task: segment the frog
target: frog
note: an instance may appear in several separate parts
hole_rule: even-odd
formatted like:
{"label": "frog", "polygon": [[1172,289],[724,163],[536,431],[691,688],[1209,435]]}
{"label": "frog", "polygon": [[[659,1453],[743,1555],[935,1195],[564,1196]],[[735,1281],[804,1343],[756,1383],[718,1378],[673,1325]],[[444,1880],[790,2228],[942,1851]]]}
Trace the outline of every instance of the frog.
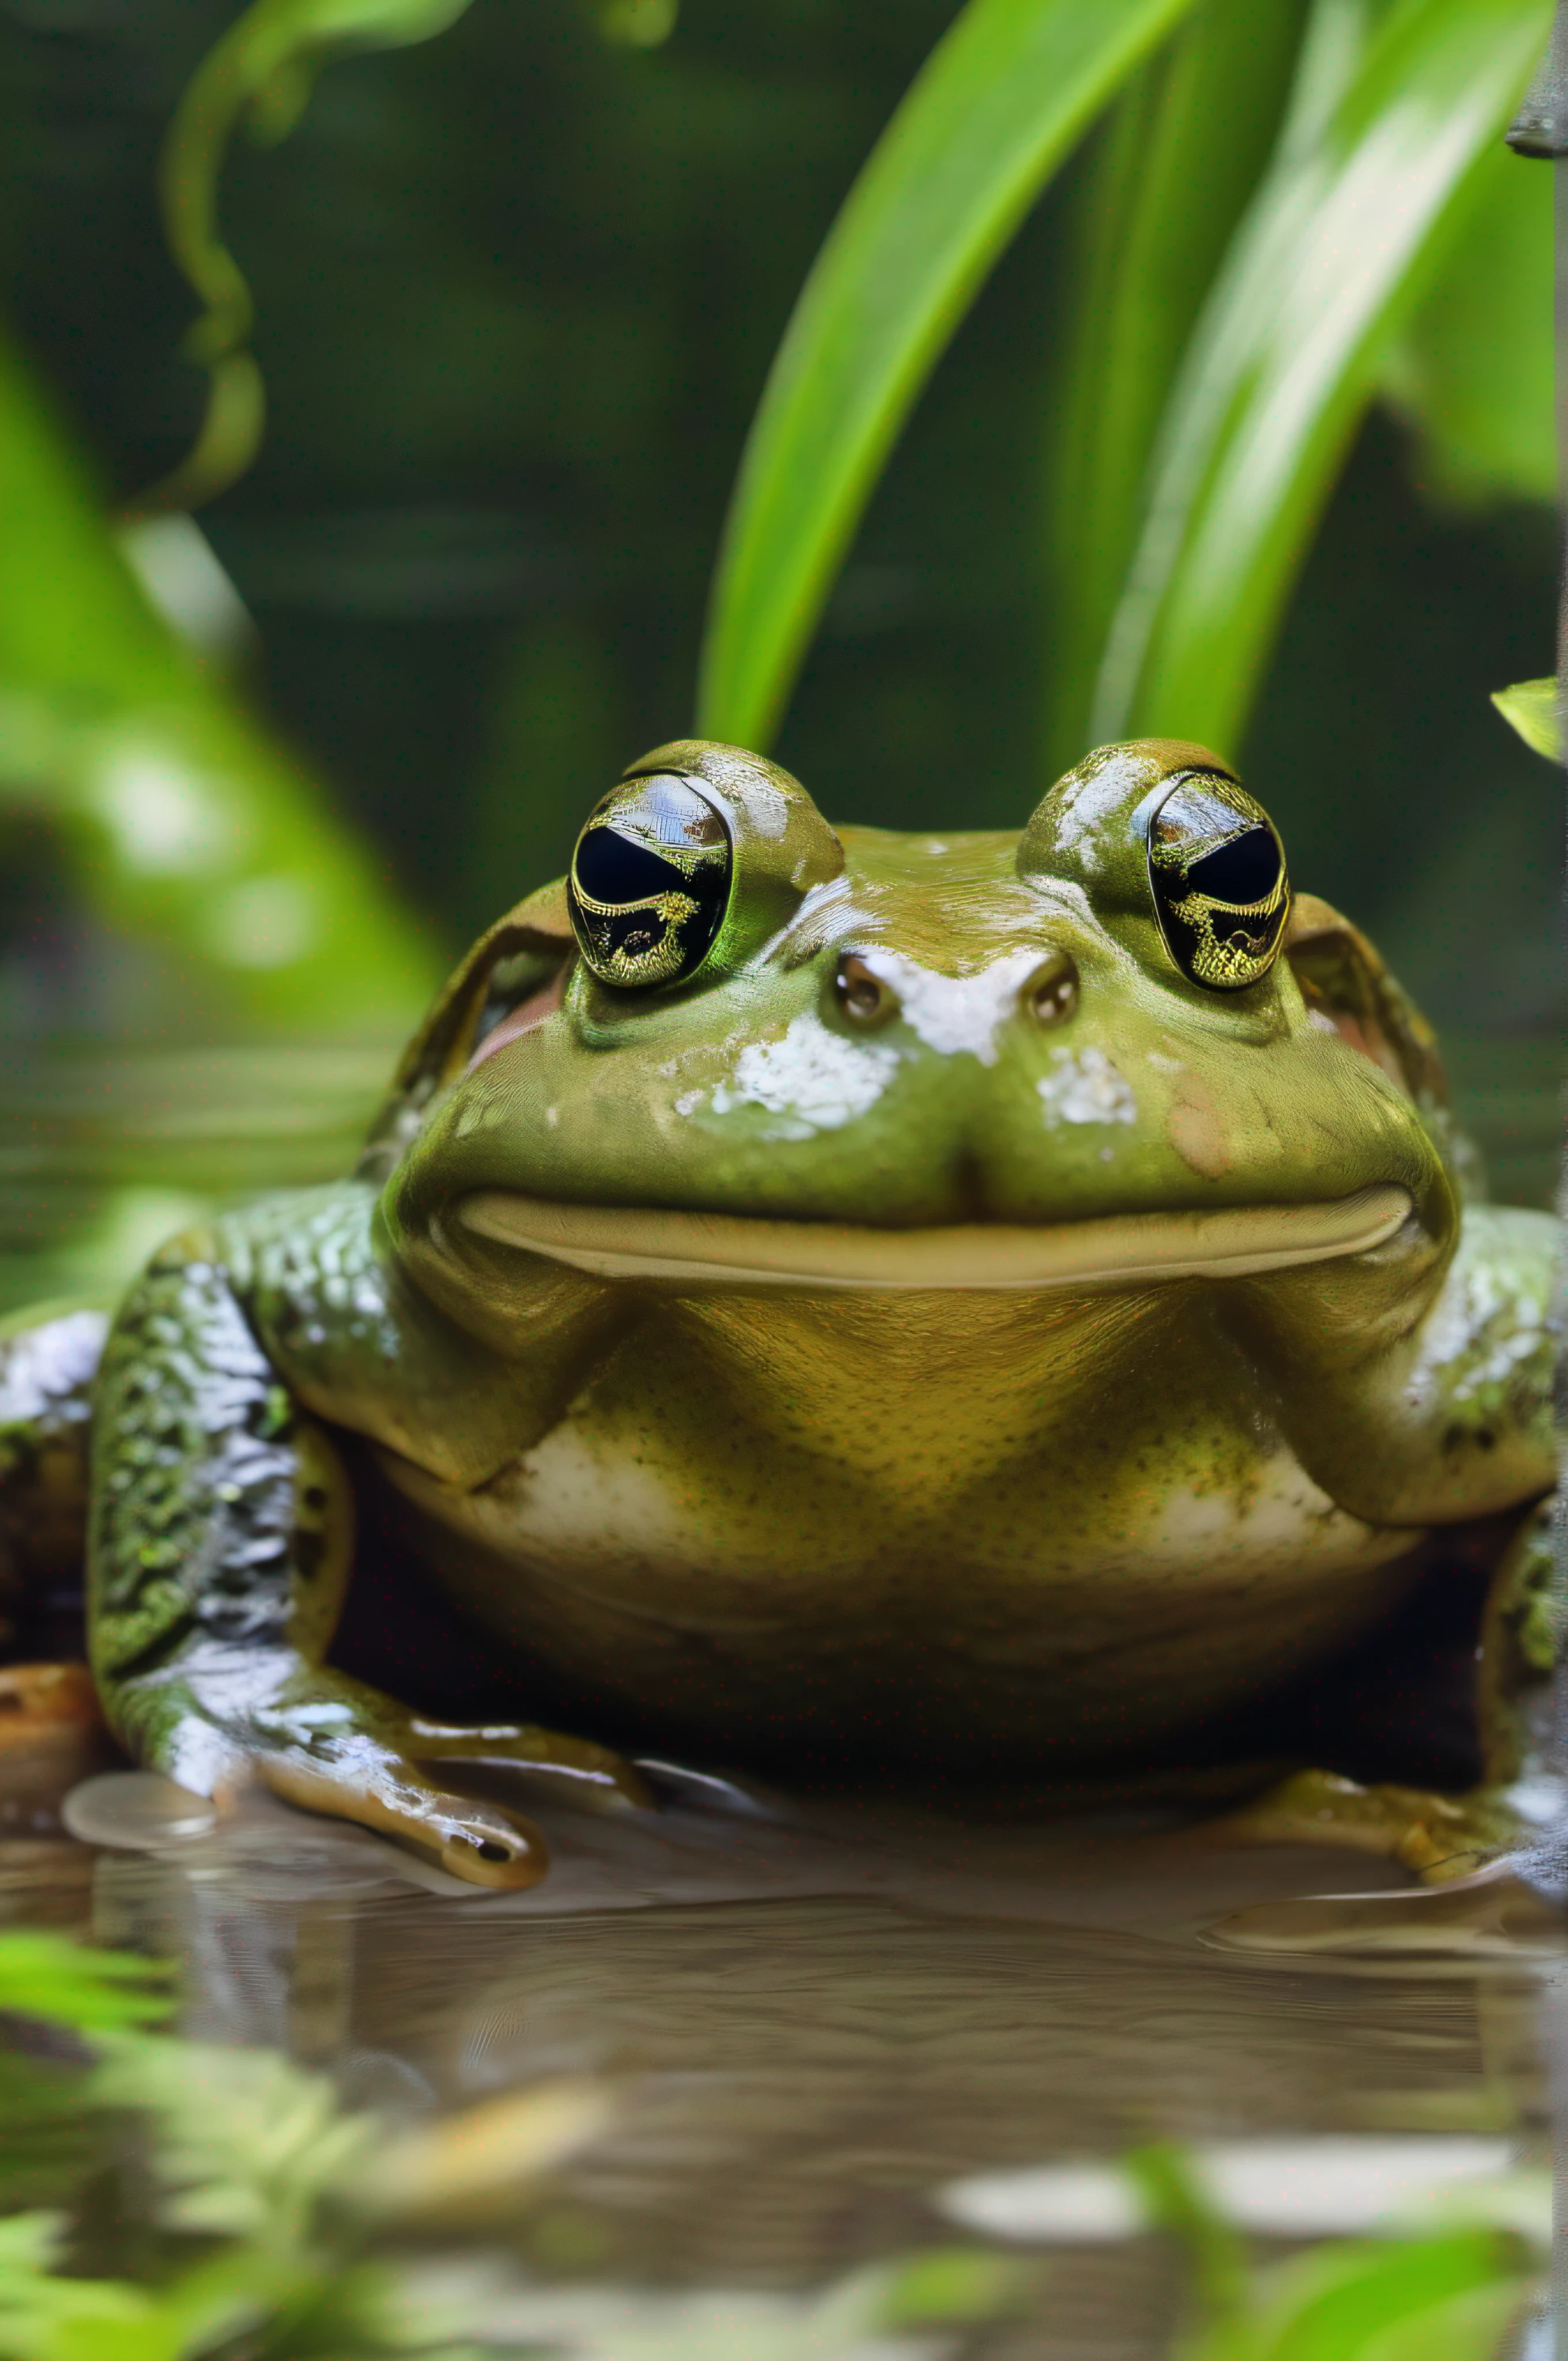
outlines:
{"label": "frog", "polygon": [[[213,1214],[159,1250],[112,1315],[72,1308],[14,1325],[0,1351],[0,1561],[14,1589],[79,1546],[86,1556],[91,1664],[109,1724],[133,1761],[205,1797],[259,1785],[290,1805],[378,1830],[475,1886],[527,1887],[550,1858],[527,1790],[633,1815],[725,1769],[814,1777],[858,1763],[884,1779],[1046,1795],[1210,1794],[1251,1838],[1359,1845],[1427,1877],[1472,1870],[1519,1839],[1522,1793],[1541,1781],[1555,1618],[1547,1535],[1552,1224],[1544,1213],[1491,1204],[1450,1106],[1435,1036],[1365,935],[1324,901],[1291,886],[1280,832],[1228,762],[1199,743],[1151,737],[1097,748],[1050,788],[1020,830],[907,832],[829,823],[792,774],[742,747],[682,739],[642,755],[586,816],[566,875],[525,895],[471,949],[409,1046],[351,1177]],[[1362,1779],[1332,1760],[1232,1756],[1215,1732],[1270,1730],[1274,1700],[1420,1619],[1421,1585],[1457,1554],[1475,1577],[1475,1770],[1457,1784]],[[372,1492],[508,1701],[465,1719],[345,1669],[334,1638],[357,1582],[356,1524]]]}

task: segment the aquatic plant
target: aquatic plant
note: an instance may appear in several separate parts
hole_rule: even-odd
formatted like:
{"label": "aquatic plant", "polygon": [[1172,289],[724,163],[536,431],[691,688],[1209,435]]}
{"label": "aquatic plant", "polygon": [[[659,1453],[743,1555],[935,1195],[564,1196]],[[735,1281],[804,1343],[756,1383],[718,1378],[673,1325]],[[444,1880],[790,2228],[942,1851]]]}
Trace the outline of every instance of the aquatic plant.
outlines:
{"label": "aquatic plant", "polygon": [[[905,415],[999,250],[1084,126],[1119,86],[1127,86],[1089,193],[1080,288],[1062,326],[1046,555],[1055,596],[1046,657],[1047,774],[1099,739],[1172,731],[1234,751],[1311,534],[1401,325],[1420,335],[1418,303],[1450,250],[1463,283],[1444,292],[1447,324],[1486,300],[1485,281],[1456,244],[1471,207],[1495,185],[1494,148],[1547,33],[1547,12],[1531,0],[1406,0],[1384,11],[1350,0],[1226,0],[1193,13],[1159,0],[1123,0],[1087,12],[1073,0],[970,0],[913,85],[850,192],[796,305],[751,433],[715,583],[697,712],[702,732],[760,746],[769,742],[848,544]],[[1414,366],[1402,379],[1413,406],[1433,376]],[[1184,14],[1191,18],[1160,56],[1151,55]]]}
{"label": "aquatic plant", "polygon": [[174,972],[168,997],[210,1036],[249,1027],[280,1032],[375,1033],[408,1020],[433,984],[435,950],[386,885],[374,855],[335,818],[304,765],[251,717],[214,666],[155,612],[115,539],[93,490],[15,354],[0,345],[0,814],[46,823],[57,833],[84,898],[114,928],[157,947]]}
{"label": "aquatic plant", "polygon": [[[1079,268],[1057,329],[1044,568],[1053,594],[1047,658],[1046,767],[1061,768],[1094,741],[1174,730],[1234,750],[1292,586],[1359,419],[1380,388],[1430,429],[1435,470],[1462,499],[1467,485],[1553,496],[1541,206],[1526,218],[1499,137],[1549,29],[1545,0],[966,0],[867,159],[803,287],[751,425],[716,574],[697,696],[697,730],[761,748],[771,740],[860,518],[923,386],[1012,236],[1092,123],[1107,120],[1081,205]],[[197,70],[170,127],[160,181],[170,249],[206,306],[188,348],[213,374],[207,415],[193,453],[148,500],[198,506],[241,474],[258,448],[263,413],[247,285],[217,229],[218,176],[236,123],[272,143],[296,124],[322,59],[337,51],[429,41],[462,16],[469,0],[254,0]],[[644,11],[602,20],[628,40],[663,39],[674,16]],[[1499,203],[1515,236],[1484,234]]]}
{"label": "aquatic plant", "polygon": [[[1498,135],[1547,29],[1546,0],[967,0],[875,144],[800,293],[750,435],[714,584],[698,700],[701,730],[762,745],[772,736],[854,532],[915,401],[1010,237],[1093,125],[1102,126],[1080,197],[1079,265],[1052,318],[1053,381],[1040,392],[1049,483],[1043,507],[1042,773],[1056,771],[1094,737],[1173,729],[1234,750],[1296,577],[1361,414],[1379,390],[1421,429],[1433,478],[1453,499],[1551,493],[1545,183],[1501,150]],[[0,562],[0,807],[58,830],[81,895],[115,927],[158,949],[206,1030],[398,1028],[431,986],[434,956],[315,782],[150,608],[61,441],[13,359],[0,367],[0,479],[9,526]],[[148,504],[199,503],[245,471],[258,446],[264,413],[245,276],[218,229],[219,177],[236,127],[276,141],[298,121],[321,61],[338,52],[425,43],[466,15],[466,0],[254,0],[201,63],[170,122],[160,180],[170,245],[203,305],[187,348],[211,379],[197,446]],[[667,0],[628,0],[598,12],[607,38],[652,48],[674,23]]]}
{"label": "aquatic plant", "polygon": [[[8,2193],[31,2177],[60,2188],[105,2160],[105,2144],[82,2138],[87,2121],[133,2125],[130,2151],[110,2166],[114,2217],[105,2242],[130,2268],[106,2277],[84,2268],[82,2224],[61,2207],[29,2207],[0,2220],[0,2353],[9,2361],[189,2361],[216,2354],[255,2361],[366,2361],[417,2353],[429,2361],[477,2361],[477,2348],[394,2267],[367,2251],[371,2231],[403,2208],[406,2190],[426,2180],[408,2146],[389,2145],[375,2117],[344,2113],[328,2081],[269,2050],[214,2048],[151,2030],[170,2014],[166,1977],[154,1963],[118,1953],[88,1950],[45,1932],[0,1936],[0,2012],[73,2036],[76,2051],[42,2067],[35,2059],[0,2053]],[[581,2131],[543,2096],[518,2115],[499,2165],[521,2178]],[[48,2137],[71,2121],[80,2134],[70,2157]]]}
{"label": "aquatic plant", "polygon": [[[428,2126],[397,2129],[369,2112],[344,2110],[329,2080],[268,2048],[219,2048],[157,2031],[170,2015],[168,1970],[134,1955],[85,1949],[46,1931],[0,1934],[0,2015],[68,2037],[49,2061],[0,2048],[0,2355],[4,2361],[464,2361],[544,2352],[608,2361],[821,2361],[870,2345],[889,2361],[938,2361],[955,2327],[1011,2310],[1033,2274],[1012,2259],[969,2248],[932,2248],[856,2273],[806,2299],[706,2293],[641,2300],[615,2288],[550,2290],[499,2271],[391,2259],[388,2234],[411,2221],[444,2228],[497,2189],[517,2191],[609,2125],[611,2103],[593,2085],[562,2081],[493,2098]],[[70,2210],[106,2169],[111,2201]],[[114,2277],[99,2269],[106,2251],[122,2266]],[[127,2125],[117,2155],[106,2131]]]}
{"label": "aquatic plant", "polygon": [[1541,2248],[1513,2222],[1488,2218],[1487,2191],[1479,2189],[1455,2201],[1453,2218],[1408,2235],[1323,2241],[1261,2270],[1251,2268],[1242,2239],[1215,2206],[1190,2159],[1173,2144],[1155,2144],[1134,2153],[1125,2164],[1151,2222],[1179,2238],[1189,2258],[1196,2324],[1179,2340],[1172,2361],[1497,2361],[1522,2319],[1543,2296]]}

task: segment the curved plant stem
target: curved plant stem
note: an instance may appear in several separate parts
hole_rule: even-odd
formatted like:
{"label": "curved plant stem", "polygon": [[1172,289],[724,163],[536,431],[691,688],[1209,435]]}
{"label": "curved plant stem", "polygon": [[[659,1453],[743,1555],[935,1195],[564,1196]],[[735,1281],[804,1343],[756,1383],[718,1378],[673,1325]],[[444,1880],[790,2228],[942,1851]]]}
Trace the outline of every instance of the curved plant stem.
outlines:
{"label": "curved plant stem", "polygon": [[271,145],[292,129],[307,102],[315,71],[334,50],[405,47],[435,37],[464,14],[469,0],[256,0],[203,59],[178,104],[160,158],[159,186],[161,214],[170,255],[205,307],[185,342],[188,354],[210,371],[203,422],[190,453],[172,472],[134,500],[132,516],[194,509],[216,497],[247,472],[259,450],[265,422],[265,397],[258,366],[247,350],[255,310],[244,274],[220,235],[217,185],[235,129],[247,115],[257,139]]}

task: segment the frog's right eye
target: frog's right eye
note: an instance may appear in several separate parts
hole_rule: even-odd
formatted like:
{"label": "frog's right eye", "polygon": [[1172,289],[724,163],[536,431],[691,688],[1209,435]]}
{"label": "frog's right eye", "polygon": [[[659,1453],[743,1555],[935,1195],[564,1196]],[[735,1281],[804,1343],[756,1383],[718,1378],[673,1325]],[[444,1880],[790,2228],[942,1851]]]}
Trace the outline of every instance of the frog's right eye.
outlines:
{"label": "frog's right eye", "polygon": [[1174,962],[1189,980],[1212,992],[1243,990],[1265,977],[1277,955],[1289,911],[1289,890],[1283,847],[1270,818],[1234,778],[1224,774],[1186,774],[1177,778],[1151,815],[1146,842],[1148,883],[1161,932]]}
{"label": "frog's right eye", "polygon": [[718,807],[685,777],[670,772],[624,781],[596,807],[576,842],[568,880],[566,903],[583,961],[600,982],[622,990],[644,990],[685,983],[700,969],[718,933],[729,901],[734,862],[729,829]]}

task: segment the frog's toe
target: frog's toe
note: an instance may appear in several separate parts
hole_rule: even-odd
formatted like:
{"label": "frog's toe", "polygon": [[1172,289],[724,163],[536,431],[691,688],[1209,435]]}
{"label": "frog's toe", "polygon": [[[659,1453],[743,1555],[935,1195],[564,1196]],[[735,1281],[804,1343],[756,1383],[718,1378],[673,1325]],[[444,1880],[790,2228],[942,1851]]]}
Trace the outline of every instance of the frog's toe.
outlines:
{"label": "frog's toe", "polygon": [[597,1742],[533,1725],[451,1725],[411,1716],[402,1742],[411,1758],[422,1764],[448,1763],[515,1772],[545,1784],[560,1802],[577,1808],[607,1813],[655,1809],[655,1793],[641,1771],[624,1756]]}
{"label": "frog's toe", "polygon": [[435,1796],[427,1824],[440,1842],[439,1863],[444,1870],[468,1883],[499,1889],[521,1890],[540,1882],[549,1868],[549,1850],[540,1831],[524,1817],[466,1803],[463,1798]]}
{"label": "frog's toe", "polygon": [[531,1820],[503,1806],[481,1803],[435,1786],[411,1763],[398,1763],[378,1750],[349,1747],[331,1758],[317,1759],[297,1752],[263,1753],[255,1759],[255,1773],[271,1792],[293,1805],[368,1827],[414,1849],[465,1882],[493,1888],[520,1889],[537,1883],[549,1868],[549,1847]]}

